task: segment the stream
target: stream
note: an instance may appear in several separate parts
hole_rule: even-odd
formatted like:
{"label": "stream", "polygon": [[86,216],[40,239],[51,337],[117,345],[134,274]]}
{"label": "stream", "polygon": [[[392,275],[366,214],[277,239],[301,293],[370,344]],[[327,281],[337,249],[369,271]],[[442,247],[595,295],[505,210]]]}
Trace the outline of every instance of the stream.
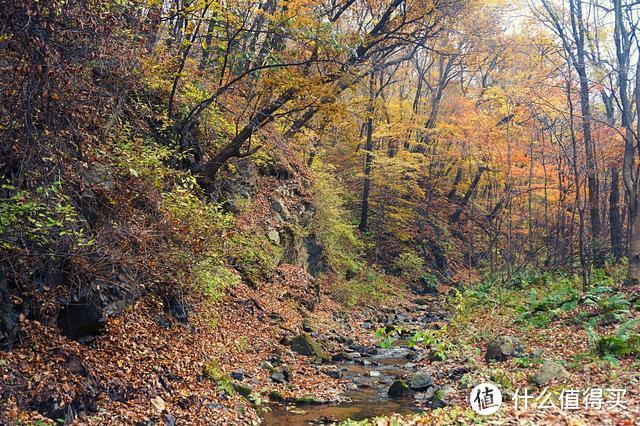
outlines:
{"label": "stream", "polygon": [[420,412],[413,397],[391,398],[387,394],[390,385],[397,377],[405,377],[415,371],[404,356],[411,351],[405,347],[398,347],[387,350],[382,349],[379,354],[361,359],[371,364],[365,365],[351,361],[337,364],[342,371],[343,379],[352,380],[358,384],[358,388],[347,392],[343,395],[347,401],[334,404],[272,404],[262,414],[263,424],[269,426],[323,424],[337,422],[349,419],[356,420],[361,420],[372,417],[396,413],[401,414],[408,414]]}
{"label": "stream", "polygon": [[[375,354],[360,353],[359,358],[336,363],[334,372],[340,371],[341,378],[350,383],[350,389],[344,393],[342,402],[322,404],[273,403],[266,406],[261,415],[264,425],[269,426],[292,425],[331,424],[349,419],[360,420],[383,415],[399,414],[404,415],[420,412],[415,396],[399,397],[390,397],[386,394],[394,380],[400,378],[408,381],[412,374],[417,371],[417,367],[411,360],[425,355],[408,347],[406,339],[397,339],[392,348],[375,350]],[[402,327],[416,329],[426,327],[434,319],[429,317],[428,308],[420,306],[407,316],[396,317],[390,323]]]}

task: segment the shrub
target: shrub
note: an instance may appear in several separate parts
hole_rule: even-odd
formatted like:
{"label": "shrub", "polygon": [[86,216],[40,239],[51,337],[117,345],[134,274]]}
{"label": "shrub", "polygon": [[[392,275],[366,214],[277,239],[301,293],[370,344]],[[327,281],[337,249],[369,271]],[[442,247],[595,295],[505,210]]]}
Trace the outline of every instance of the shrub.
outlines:
{"label": "shrub", "polygon": [[425,263],[423,258],[418,255],[415,251],[407,250],[399,255],[394,262],[394,266],[400,273],[403,277],[416,280],[422,275]]}

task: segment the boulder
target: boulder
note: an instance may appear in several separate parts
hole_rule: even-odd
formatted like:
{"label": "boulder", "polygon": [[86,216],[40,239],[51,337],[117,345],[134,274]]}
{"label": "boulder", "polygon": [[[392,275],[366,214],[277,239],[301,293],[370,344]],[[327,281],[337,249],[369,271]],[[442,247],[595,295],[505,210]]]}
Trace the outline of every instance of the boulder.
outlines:
{"label": "boulder", "polygon": [[412,376],[409,385],[412,390],[417,391],[424,391],[430,387],[433,383],[433,379],[431,373],[427,371],[416,371]]}
{"label": "boulder", "polygon": [[485,355],[485,359],[487,362],[492,360],[499,361],[504,361],[510,357],[520,356],[523,352],[524,348],[520,340],[512,336],[499,336],[489,342]]}
{"label": "boulder", "polygon": [[394,398],[399,397],[403,397],[409,395],[410,391],[409,385],[403,380],[397,379],[391,385],[387,392],[388,396]]}
{"label": "boulder", "polygon": [[560,380],[568,378],[569,374],[562,364],[555,361],[545,361],[541,367],[538,370],[530,379],[531,382],[539,386],[545,386],[552,381],[557,379]]}
{"label": "boulder", "polygon": [[302,333],[293,339],[290,344],[293,351],[305,356],[314,357],[326,362],[331,360],[331,356],[323,349],[321,345],[310,336],[306,333]]}

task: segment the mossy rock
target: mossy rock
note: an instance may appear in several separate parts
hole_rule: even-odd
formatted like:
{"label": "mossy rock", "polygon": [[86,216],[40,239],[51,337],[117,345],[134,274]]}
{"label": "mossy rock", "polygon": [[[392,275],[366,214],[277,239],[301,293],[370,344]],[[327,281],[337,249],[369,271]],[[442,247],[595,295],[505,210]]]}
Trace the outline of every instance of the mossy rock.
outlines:
{"label": "mossy rock", "polygon": [[235,391],[242,396],[246,398],[247,398],[252,394],[253,390],[250,386],[246,385],[236,382],[232,382],[232,385]]}
{"label": "mossy rock", "polygon": [[305,356],[315,357],[325,362],[331,361],[331,357],[321,345],[310,336],[306,333],[302,333],[296,337],[290,342],[291,348],[293,351]]}
{"label": "mossy rock", "polygon": [[285,400],[285,399],[282,394],[278,391],[277,390],[273,390],[268,394],[270,401],[281,402]]}
{"label": "mossy rock", "polygon": [[390,387],[387,393],[389,397],[403,397],[409,395],[410,391],[409,385],[403,380],[397,379],[393,383]]}

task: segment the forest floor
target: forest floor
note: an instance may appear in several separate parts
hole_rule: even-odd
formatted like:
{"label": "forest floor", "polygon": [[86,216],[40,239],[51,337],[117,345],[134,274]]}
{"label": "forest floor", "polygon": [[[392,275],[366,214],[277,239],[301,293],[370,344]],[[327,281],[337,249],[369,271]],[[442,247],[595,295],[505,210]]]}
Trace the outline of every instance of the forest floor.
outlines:
{"label": "forest floor", "polygon": [[[604,296],[592,303],[590,294],[610,294],[603,284],[590,293],[571,290],[572,282],[540,283],[514,289],[480,284],[463,292],[442,286],[437,294],[417,296],[398,286],[383,303],[344,308],[324,293],[312,313],[301,308],[287,293],[291,283],[281,282],[255,290],[242,284],[217,305],[192,314],[189,324],[175,322],[158,299],[144,299],[131,306],[125,315],[109,321],[106,332],[87,344],[68,341],[52,328],[25,319],[21,325],[28,339],[20,348],[3,354],[0,362],[3,396],[9,389],[11,398],[3,398],[3,423],[8,424],[50,424],[74,411],[77,424],[257,424],[263,416],[269,424],[303,424],[301,415],[322,403],[329,408],[316,422],[328,425],[345,419],[331,415],[333,406],[356,389],[372,388],[379,394],[375,404],[389,400],[385,392],[396,379],[409,383],[416,372],[428,372],[434,381],[427,391],[409,391],[402,403],[420,414],[366,419],[363,424],[598,424],[637,425],[640,418],[640,362],[632,357],[598,356],[590,339],[612,336],[634,318],[640,318],[637,289],[622,287],[615,290],[624,308],[605,311],[612,302]],[[469,401],[472,387],[483,382],[495,383],[503,393],[504,403],[496,414],[484,417],[471,411]],[[290,350],[290,340],[305,330],[335,356],[333,361],[323,363]],[[499,336],[514,336],[524,346],[502,361],[486,361],[487,344]],[[566,373],[552,375],[545,385],[531,384],[531,378],[547,361],[559,362]],[[561,391],[579,390],[578,409],[560,407]],[[602,407],[586,409],[584,397],[589,390],[603,389]],[[402,364],[387,372],[377,362],[391,350]],[[532,397],[528,409],[516,408],[513,396],[527,390]],[[541,408],[539,398],[546,387],[556,408]],[[617,407],[613,407],[612,389],[624,389]],[[535,288],[543,285],[550,290],[544,298],[538,297]],[[263,415],[280,409],[280,418]],[[294,268],[287,279],[296,281]],[[365,378],[348,374],[358,370]],[[383,375],[373,378],[376,369]],[[613,311],[622,318],[608,316]],[[588,321],[595,325],[589,333]]]}

